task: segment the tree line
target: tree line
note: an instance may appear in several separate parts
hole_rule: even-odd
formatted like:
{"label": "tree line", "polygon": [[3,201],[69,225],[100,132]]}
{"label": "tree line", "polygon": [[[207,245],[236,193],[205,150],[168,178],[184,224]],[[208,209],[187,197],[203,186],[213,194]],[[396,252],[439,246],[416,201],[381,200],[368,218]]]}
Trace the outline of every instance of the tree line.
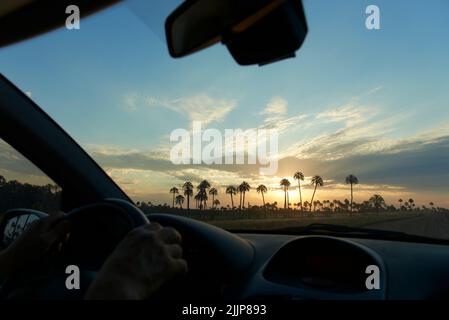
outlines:
{"label": "tree line", "polygon": [[57,185],[49,184],[43,186],[28,184],[30,183],[22,183],[16,180],[7,180],[4,176],[0,175],[0,214],[10,209],[17,208],[26,208],[38,210],[50,213],[55,212],[59,209],[61,193],[61,189]]}
{"label": "tree line", "polygon": [[[270,203],[266,201],[268,189],[263,183],[254,188],[261,197],[262,205],[245,206],[247,193],[253,189],[248,183],[244,181],[239,185],[226,186],[225,193],[230,198],[231,206],[221,206],[218,189],[212,186],[207,180],[203,180],[195,188],[192,182],[185,182],[181,188],[174,187],[169,190],[172,195],[172,205],[165,204],[161,205],[154,205],[150,202],[137,202],[138,206],[144,209],[152,207],[163,212],[173,208],[180,209],[185,208],[189,209],[194,208],[201,210],[246,210],[250,209],[273,210],[283,209],[288,210],[297,210],[309,212],[315,211],[320,212],[346,212],[417,211],[421,210],[447,212],[445,208],[436,207],[433,201],[427,205],[417,206],[413,199],[398,199],[398,205],[387,204],[383,197],[377,194],[364,201],[357,203],[353,201],[354,186],[359,183],[358,178],[352,174],[347,176],[345,181],[349,186],[349,200],[314,200],[319,187],[325,186],[322,176],[313,176],[311,182],[314,189],[311,199],[303,201],[302,191],[302,183],[304,179],[304,173],[297,172],[292,176],[297,183],[299,202],[295,203],[290,203],[288,190],[293,186],[287,178],[281,179],[279,185],[284,192],[283,207],[275,201]],[[20,182],[16,180],[8,180],[0,174],[0,213],[13,208],[29,208],[51,213],[59,210],[61,190],[57,185],[49,184],[43,186]]]}
{"label": "tree line", "polygon": [[[299,202],[290,204],[289,191],[292,187],[291,181],[287,178],[280,179],[279,185],[284,194],[283,205],[283,209],[293,209],[303,211],[326,211],[337,212],[346,211],[348,212],[385,211],[438,210],[443,210],[443,208],[435,208],[433,202],[429,202],[429,207],[425,206],[417,207],[413,199],[404,200],[398,199],[399,206],[388,205],[381,195],[375,194],[367,200],[359,203],[354,203],[354,189],[355,185],[359,184],[359,180],[355,175],[350,174],[345,178],[345,182],[349,187],[349,199],[343,201],[337,200],[326,200],[320,201],[315,199],[318,188],[324,186],[324,181],[322,177],[318,175],[313,176],[311,180],[313,191],[310,201],[303,201],[302,190],[302,184],[305,178],[302,172],[298,171],[293,174],[292,178],[297,182],[297,186],[299,197]],[[245,208],[245,200],[246,194],[253,188],[245,181],[238,185],[231,185],[226,187],[225,192],[230,198],[231,206],[223,207],[220,208],[220,200],[217,198],[218,194],[218,189],[212,186],[207,180],[203,180],[195,188],[192,182],[188,181],[184,183],[180,189],[174,185],[169,191],[172,195],[172,208],[184,208],[184,203],[186,203],[186,209],[191,209],[191,200],[192,198],[195,202],[193,207],[200,210],[209,209],[234,210],[242,210],[249,209],[250,205]],[[261,208],[271,210],[275,210],[279,209],[277,202],[270,203],[266,201],[266,196],[268,189],[263,183],[254,188],[256,192],[261,195],[262,206],[251,206],[251,208]],[[210,206],[207,204],[210,197],[212,201]],[[150,203],[144,206],[153,205]]]}

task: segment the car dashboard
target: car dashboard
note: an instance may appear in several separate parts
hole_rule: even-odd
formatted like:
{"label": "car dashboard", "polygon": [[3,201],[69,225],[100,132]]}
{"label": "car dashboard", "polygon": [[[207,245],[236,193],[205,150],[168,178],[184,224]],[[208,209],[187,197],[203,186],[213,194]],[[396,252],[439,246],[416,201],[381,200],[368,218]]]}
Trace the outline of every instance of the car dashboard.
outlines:
{"label": "car dashboard", "polygon": [[[415,299],[440,299],[449,297],[449,246],[437,244],[426,244],[406,242],[320,236],[302,236],[258,234],[239,234],[239,236],[249,242],[254,247],[254,257],[251,274],[241,289],[240,299],[260,298],[294,300],[305,299],[358,300]],[[367,289],[366,282],[371,273],[367,271],[367,266],[378,266],[379,274],[379,288]]]}
{"label": "car dashboard", "polygon": [[183,290],[175,290],[183,297],[193,298],[252,300],[392,300],[415,299],[449,299],[449,245],[440,243],[428,243],[327,235],[293,235],[262,233],[232,233],[203,222],[175,215],[159,214],[150,214],[149,219],[178,229],[183,237],[184,257],[189,265],[189,274],[183,285]]}

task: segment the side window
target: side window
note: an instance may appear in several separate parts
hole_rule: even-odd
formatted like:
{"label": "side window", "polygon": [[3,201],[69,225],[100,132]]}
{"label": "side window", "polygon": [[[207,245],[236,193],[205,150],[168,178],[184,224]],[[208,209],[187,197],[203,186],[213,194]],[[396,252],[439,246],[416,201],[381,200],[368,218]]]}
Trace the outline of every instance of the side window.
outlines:
{"label": "side window", "polygon": [[23,208],[39,210],[48,213],[53,213],[59,210],[61,190],[56,184],[33,164],[8,144],[0,138],[0,215],[9,209],[18,208]]}

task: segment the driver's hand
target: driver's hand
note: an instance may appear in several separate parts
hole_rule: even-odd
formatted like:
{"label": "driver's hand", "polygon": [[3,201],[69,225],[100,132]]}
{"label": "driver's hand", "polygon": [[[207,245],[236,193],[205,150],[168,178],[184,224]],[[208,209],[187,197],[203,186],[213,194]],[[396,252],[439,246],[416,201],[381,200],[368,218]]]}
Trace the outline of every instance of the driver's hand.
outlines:
{"label": "driver's hand", "polygon": [[32,269],[41,264],[43,260],[50,252],[52,248],[57,249],[58,245],[66,238],[69,232],[70,226],[69,222],[65,220],[63,213],[58,213],[42,219],[32,222],[27,229],[0,254],[0,260],[2,277],[9,277],[13,272],[22,271],[26,269]]}
{"label": "driver's hand", "polygon": [[187,272],[187,265],[186,261],[182,259],[181,236],[175,229],[168,227],[163,227],[156,223],[152,223],[132,230],[122,241],[106,261],[99,273],[86,294],[85,299],[144,299],[148,298],[163,284],[168,280],[179,274]]}

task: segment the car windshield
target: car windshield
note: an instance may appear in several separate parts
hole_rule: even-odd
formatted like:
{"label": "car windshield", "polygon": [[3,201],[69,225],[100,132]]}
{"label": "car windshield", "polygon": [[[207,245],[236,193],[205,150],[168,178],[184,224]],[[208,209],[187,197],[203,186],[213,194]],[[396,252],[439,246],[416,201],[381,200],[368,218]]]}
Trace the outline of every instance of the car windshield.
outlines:
{"label": "car windshield", "polygon": [[[379,28],[368,28],[369,2],[356,0],[347,1],[303,0],[309,30],[305,42],[294,58],[262,66],[239,66],[224,46],[219,44],[180,59],[170,57],[165,39],[164,20],[183,1],[177,0],[125,1],[80,21],[79,29],[61,28],[41,36],[1,49],[0,64],[3,73],[60,124],[146,213],[175,213],[202,220],[230,230],[273,230],[316,223],[322,223],[393,230],[439,238],[449,238],[449,144],[449,41],[449,6],[445,0],[419,1],[372,0],[378,10]],[[242,130],[245,143],[229,144],[228,135]]]}

